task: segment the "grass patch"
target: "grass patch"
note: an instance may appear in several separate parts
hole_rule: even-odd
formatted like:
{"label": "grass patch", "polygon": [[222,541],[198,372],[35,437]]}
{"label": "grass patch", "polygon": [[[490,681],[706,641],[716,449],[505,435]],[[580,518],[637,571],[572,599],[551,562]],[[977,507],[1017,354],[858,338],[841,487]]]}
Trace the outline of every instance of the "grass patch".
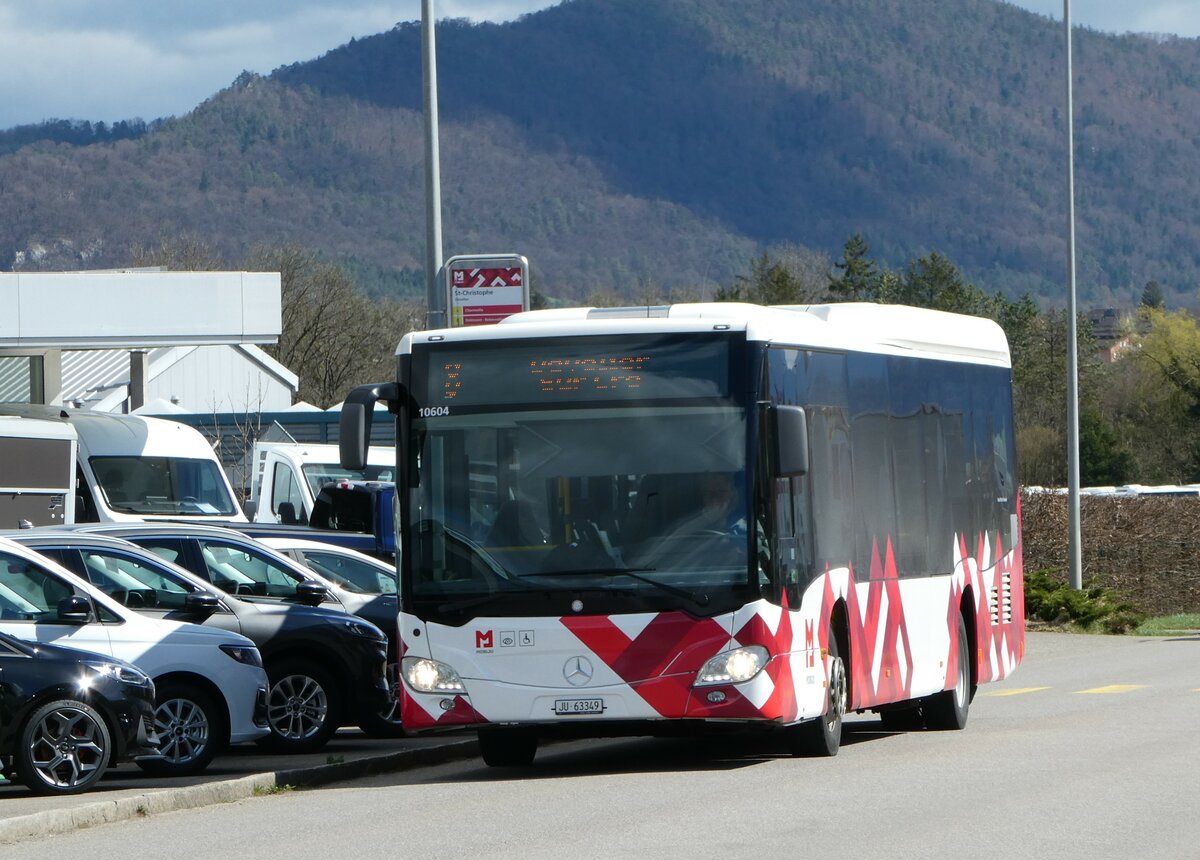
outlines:
{"label": "grass patch", "polygon": [[1140,635],[1153,636],[1163,636],[1174,635],[1182,632],[1200,630],[1200,613],[1186,613],[1147,619],[1138,626],[1135,632]]}
{"label": "grass patch", "polygon": [[262,786],[258,786],[253,789],[253,796],[257,797],[262,796],[269,796],[293,791],[294,787],[289,784],[284,785]]}

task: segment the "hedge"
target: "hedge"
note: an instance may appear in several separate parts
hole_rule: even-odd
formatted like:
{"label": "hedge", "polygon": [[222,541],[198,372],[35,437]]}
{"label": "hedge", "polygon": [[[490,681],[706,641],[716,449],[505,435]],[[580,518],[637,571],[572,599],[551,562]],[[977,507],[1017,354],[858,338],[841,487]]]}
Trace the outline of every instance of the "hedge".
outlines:
{"label": "hedge", "polygon": [[[1139,495],[1131,497],[1082,495],[1080,502],[1083,583],[1110,589],[1118,597],[1151,616],[1200,611],[1200,496]],[[1065,493],[1027,492],[1022,494],[1023,563],[1025,571],[1044,571],[1066,580],[1068,563],[1067,497]]]}

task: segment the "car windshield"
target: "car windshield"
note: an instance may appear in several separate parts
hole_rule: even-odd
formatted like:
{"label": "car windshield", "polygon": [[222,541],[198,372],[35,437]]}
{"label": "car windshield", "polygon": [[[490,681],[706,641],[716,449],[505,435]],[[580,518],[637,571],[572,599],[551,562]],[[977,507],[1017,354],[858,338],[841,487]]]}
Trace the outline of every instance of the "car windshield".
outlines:
{"label": "car windshield", "polygon": [[419,485],[411,491],[409,510],[409,572],[412,598],[430,615],[484,605],[498,595],[507,614],[547,611],[546,594],[590,594],[622,600],[624,610],[707,607],[713,612],[759,585],[750,565],[754,534],[747,491],[745,409],[734,406],[635,406],[620,408],[508,412],[439,417],[415,422],[413,454]]}
{"label": "car windshield", "polygon": [[301,551],[305,564],[319,575],[355,593],[368,594],[393,594],[397,591],[395,570],[389,566],[375,561],[369,558],[359,558],[336,552],[312,549],[306,549]]}
{"label": "car windshield", "polygon": [[187,595],[202,590],[185,577],[158,565],[152,566],[145,561],[119,552],[84,548],[80,550],[88,579],[112,598],[132,608],[156,607],[166,609],[178,609],[185,607]]}
{"label": "car windshield", "polygon": [[57,618],[57,606],[61,600],[74,594],[74,589],[61,580],[24,558],[0,551],[0,620],[48,621]]}
{"label": "car windshield", "polygon": [[107,502],[114,511],[142,515],[232,515],[238,510],[230,494],[219,465],[211,460],[164,457],[126,456],[91,457],[90,464]]}

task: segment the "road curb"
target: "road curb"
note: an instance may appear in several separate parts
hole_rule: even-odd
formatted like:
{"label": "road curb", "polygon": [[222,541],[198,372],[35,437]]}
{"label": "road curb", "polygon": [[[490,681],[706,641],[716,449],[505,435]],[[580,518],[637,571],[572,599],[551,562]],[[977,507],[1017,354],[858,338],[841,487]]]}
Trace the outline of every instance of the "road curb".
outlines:
{"label": "road curb", "polygon": [[286,787],[303,788],[434,764],[478,754],[478,742],[474,737],[440,744],[310,767],[287,769],[177,788],[170,788],[109,801],[98,801],[69,808],[51,810],[0,820],[0,844],[48,836],[117,821],[241,800]]}

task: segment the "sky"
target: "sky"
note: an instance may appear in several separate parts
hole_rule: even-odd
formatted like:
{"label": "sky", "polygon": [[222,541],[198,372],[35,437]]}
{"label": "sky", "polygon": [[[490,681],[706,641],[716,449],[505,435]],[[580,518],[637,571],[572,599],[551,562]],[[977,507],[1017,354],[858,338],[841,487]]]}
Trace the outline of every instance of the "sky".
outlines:
{"label": "sky", "polygon": [[[120,120],[140,118],[146,120],[185,114],[247,70],[265,75],[282,65],[312,59],[352,39],[386,31],[398,22],[420,20],[421,0],[102,0],[0,0],[0,129],[52,119]],[[1072,23],[1110,32],[1145,32],[1200,37],[1200,0],[1071,0]],[[561,0],[435,0],[436,16],[503,22],[556,4]],[[1062,21],[1063,0],[1013,0],[1015,5]]]}

